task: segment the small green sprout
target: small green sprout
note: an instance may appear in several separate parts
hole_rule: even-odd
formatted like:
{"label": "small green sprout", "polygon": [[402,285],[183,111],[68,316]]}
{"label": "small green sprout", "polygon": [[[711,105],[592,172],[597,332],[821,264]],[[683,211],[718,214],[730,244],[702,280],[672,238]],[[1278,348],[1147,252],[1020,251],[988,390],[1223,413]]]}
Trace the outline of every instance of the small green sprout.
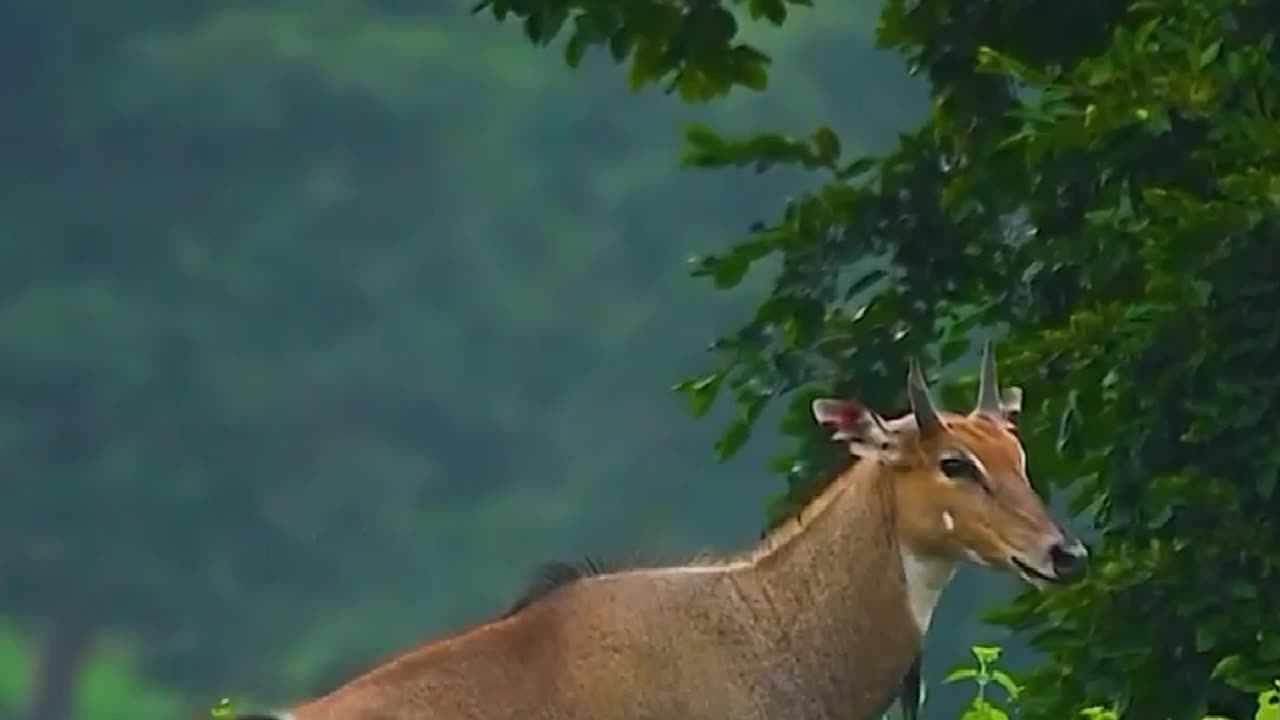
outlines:
{"label": "small green sprout", "polygon": [[223,696],[210,710],[209,716],[211,720],[232,720],[234,713],[232,708],[232,704],[229,698]]}

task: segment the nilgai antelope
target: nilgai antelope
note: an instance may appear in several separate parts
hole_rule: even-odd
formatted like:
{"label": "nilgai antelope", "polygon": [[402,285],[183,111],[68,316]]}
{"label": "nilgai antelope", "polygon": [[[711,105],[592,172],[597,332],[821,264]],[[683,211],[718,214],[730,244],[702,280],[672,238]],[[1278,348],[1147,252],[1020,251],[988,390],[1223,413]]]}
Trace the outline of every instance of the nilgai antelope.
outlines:
{"label": "nilgai antelope", "polygon": [[934,607],[959,562],[966,560],[1016,575],[1039,589],[1076,578],[1085,566],[1086,548],[1054,521],[1027,479],[1026,455],[1015,431],[1022,390],[999,391],[990,345],[984,348],[978,404],[969,414],[935,410],[918,364],[911,362],[907,385],[911,413],[889,421],[854,400],[820,399],[812,403],[813,414],[851,454],[849,465],[795,518],[769,533],[759,546],[734,557],[700,564],[610,572],[561,565],[502,617],[433,640],[374,668],[328,694],[273,714],[239,716],[244,720],[804,720],[872,720],[888,710],[908,673],[915,669]]}

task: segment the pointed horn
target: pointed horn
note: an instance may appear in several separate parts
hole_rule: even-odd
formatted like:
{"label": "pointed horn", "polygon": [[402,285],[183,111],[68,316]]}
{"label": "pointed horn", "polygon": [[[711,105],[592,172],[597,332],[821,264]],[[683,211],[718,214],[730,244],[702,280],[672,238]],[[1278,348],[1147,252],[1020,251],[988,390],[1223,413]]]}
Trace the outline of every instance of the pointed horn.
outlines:
{"label": "pointed horn", "polygon": [[974,412],[995,415],[1001,414],[1001,401],[995,359],[991,341],[989,340],[984,343],[981,366],[980,385],[977,402]]}
{"label": "pointed horn", "polygon": [[933,405],[924,377],[917,360],[913,357],[909,362],[908,385],[908,398],[922,438],[934,437],[942,428],[941,421]]}

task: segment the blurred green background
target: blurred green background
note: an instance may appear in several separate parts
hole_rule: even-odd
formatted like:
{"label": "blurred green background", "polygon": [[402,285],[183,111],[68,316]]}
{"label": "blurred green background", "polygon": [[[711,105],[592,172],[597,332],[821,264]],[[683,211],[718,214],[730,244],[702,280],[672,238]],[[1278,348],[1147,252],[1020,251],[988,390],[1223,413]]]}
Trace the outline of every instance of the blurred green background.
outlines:
{"label": "blurred green background", "polygon": [[[669,559],[752,544],[780,482],[763,467],[779,442],[763,432],[733,461],[717,464],[711,448],[729,409],[695,422],[669,386],[701,366],[706,343],[742,320],[765,289],[761,277],[733,295],[688,278],[687,256],[728,247],[755,221],[772,217],[796,176],[680,170],[681,123],[702,120],[728,130],[768,127],[804,132],[817,121],[832,124],[855,153],[882,149],[924,116],[925,90],[897,57],[871,46],[878,2],[830,3],[775,30],[752,26],[749,35],[776,59],[770,91],[693,109],[655,89],[629,94],[616,66],[593,55],[576,71],[466,5],[397,0],[123,0],[112,4],[10,0],[0,6],[0,274],[0,464],[5,474],[0,531],[0,717],[28,720],[157,720],[196,715],[222,695],[273,705],[315,692],[433,633],[502,611],[540,561],[580,555]],[[928,644],[927,675],[934,680],[978,641],[1009,642],[1004,632],[978,624],[977,607],[1007,594],[1009,582],[966,568],[945,597]]]}

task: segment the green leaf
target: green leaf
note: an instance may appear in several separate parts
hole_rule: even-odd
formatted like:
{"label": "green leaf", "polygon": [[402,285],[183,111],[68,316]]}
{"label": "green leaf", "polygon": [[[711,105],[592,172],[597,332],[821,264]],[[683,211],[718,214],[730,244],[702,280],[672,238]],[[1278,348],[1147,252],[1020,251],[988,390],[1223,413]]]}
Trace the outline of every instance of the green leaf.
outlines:
{"label": "green leaf", "polygon": [[825,165],[834,166],[838,160],[841,152],[841,144],[839,138],[830,128],[822,127],[815,131],[813,135],[813,141],[815,154],[818,160]]}
{"label": "green leaf", "polygon": [[750,421],[743,417],[739,417],[730,423],[715,444],[715,453],[718,461],[725,461],[734,455],[748,439],[750,432]]}
{"label": "green leaf", "polygon": [[779,26],[786,21],[787,11],[783,0],[752,0],[749,6],[751,16],[755,18],[763,16],[774,25]]}
{"label": "green leaf", "polygon": [[693,147],[703,150],[720,150],[729,145],[718,132],[706,126],[698,124],[690,124],[685,127],[684,135],[686,142]]}
{"label": "green leaf", "polygon": [[766,64],[758,60],[742,60],[736,66],[736,80],[747,88],[757,91],[765,91],[768,86],[768,74]]}
{"label": "green leaf", "polygon": [[1225,657],[1218,661],[1213,668],[1210,674],[1211,679],[1223,679],[1239,672],[1244,666],[1244,658],[1236,653]]}
{"label": "green leaf", "polygon": [[726,49],[739,30],[737,20],[731,12],[717,4],[700,4],[694,6],[688,17],[689,26],[685,31],[698,38],[697,41],[710,49],[721,50]]}
{"label": "green leaf", "polygon": [[677,384],[674,389],[685,394],[689,402],[689,411],[695,417],[701,417],[705,415],[717,396],[725,376],[723,372],[717,371],[704,376],[695,380],[690,380]]}
{"label": "green leaf", "polygon": [[984,700],[975,698],[971,705],[961,717],[964,720],[1008,720],[1008,715],[1005,711],[994,705]]}
{"label": "green leaf", "polygon": [[662,52],[654,41],[647,38],[639,38],[633,48],[632,64],[628,74],[628,85],[631,90],[635,91],[652,81],[661,71],[661,64]]}
{"label": "green leaf", "polygon": [[1259,694],[1258,699],[1258,709],[1254,720],[1280,720],[1280,682],[1276,682],[1276,689],[1267,690]]}
{"label": "green leaf", "polygon": [[998,669],[991,672],[991,677],[1006,690],[1012,699],[1017,699],[1021,690],[1019,686],[1008,673]]}
{"label": "green leaf", "polygon": [[1215,41],[1201,51],[1199,58],[1199,67],[1204,68],[1215,61],[1219,57],[1222,46],[1222,41]]}
{"label": "green leaf", "polygon": [[981,665],[987,666],[998,660],[1001,654],[1001,648],[997,646],[986,646],[979,645],[971,647],[971,651]]}
{"label": "green leaf", "polygon": [[565,63],[572,68],[576,68],[580,63],[585,54],[586,44],[580,35],[574,34],[566,43],[564,50]]}
{"label": "green leaf", "polygon": [[711,277],[715,286],[720,289],[730,288],[739,284],[750,268],[753,262],[768,251],[768,243],[762,243],[757,245],[742,245],[735,248],[725,255],[693,259],[694,269],[691,273],[694,277]]}
{"label": "green leaf", "polygon": [[975,678],[979,672],[974,668],[967,668],[963,667],[954,669],[945,676],[942,681],[945,685],[965,679]]}
{"label": "green leaf", "polygon": [[858,176],[877,166],[878,160],[872,157],[862,157],[853,160],[843,166],[837,173],[837,177],[842,180],[847,180]]}
{"label": "green leaf", "polygon": [[632,47],[632,34],[628,28],[623,27],[618,29],[610,36],[608,45],[610,53],[614,60],[618,62],[622,61],[630,54]]}

